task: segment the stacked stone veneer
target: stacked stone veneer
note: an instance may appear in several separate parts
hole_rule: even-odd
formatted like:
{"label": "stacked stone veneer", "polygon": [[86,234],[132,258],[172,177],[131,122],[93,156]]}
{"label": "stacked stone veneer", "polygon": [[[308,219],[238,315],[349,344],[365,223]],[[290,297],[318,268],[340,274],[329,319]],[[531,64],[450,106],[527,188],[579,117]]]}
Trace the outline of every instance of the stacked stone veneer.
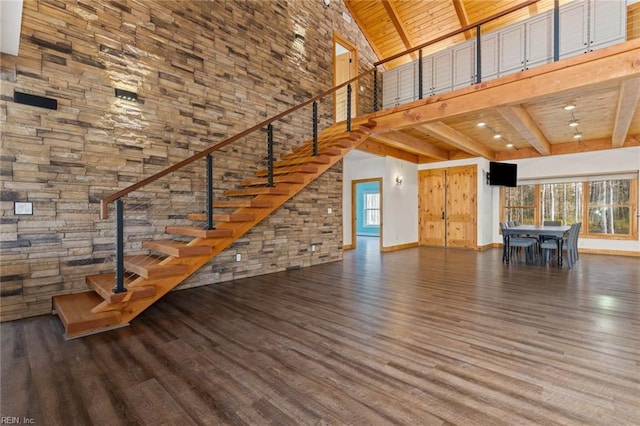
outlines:
{"label": "stacked stone veneer", "polygon": [[[332,85],[332,36],[334,31],[358,45],[361,71],[367,69],[375,59],[357,26],[342,19],[345,6],[336,0],[326,9],[321,0],[190,1],[43,1],[25,0],[19,56],[1,55],[0,123],[2,127],[1,177],[1,319],[7,320],[51,312],[51,296],[87,289],[85,275],[113,271],[114,219],[100,220],[99,205],[101,198],[155,173],[327,89]],[[342,163],[338,164],[181,285],[191,287],[338,260],[342,257],[341,199]],[[204,209],[204,160],[133,193],[125,199],[126,254],[142,253],[141,241],[162,237],[165,225],[185,223],[186,214]],[[215,192],[218,196],[265,165],[264,130],[226,147],[214,155]],[[275,124],[276,155],[286,152],[310,136],[310,107]],[[14,90],[57,99],[58,110],[50,110],[13,103]],[[331,98],[320,102],[321,128],[330,123],[333,113]],[[14,201],[33,201],[33,216],[14,216]],[[114,98],[115,87],[139,93],[137,103]],[[303,34],[304,42],[295,39],[294,32]],[[242,254],[242,262],[235,262],[235,253]]]}

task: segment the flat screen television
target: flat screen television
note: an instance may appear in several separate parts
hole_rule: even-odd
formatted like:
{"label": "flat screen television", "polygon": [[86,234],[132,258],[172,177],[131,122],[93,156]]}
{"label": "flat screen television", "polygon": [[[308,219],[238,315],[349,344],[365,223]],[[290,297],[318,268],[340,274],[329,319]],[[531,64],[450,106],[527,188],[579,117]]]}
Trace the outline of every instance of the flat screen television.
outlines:
{"label": "flat screen television", "polygon": [[489,173],[489,185],[513,187],[517,187],[517,164],[507,163],[494,162],[490,162]]}

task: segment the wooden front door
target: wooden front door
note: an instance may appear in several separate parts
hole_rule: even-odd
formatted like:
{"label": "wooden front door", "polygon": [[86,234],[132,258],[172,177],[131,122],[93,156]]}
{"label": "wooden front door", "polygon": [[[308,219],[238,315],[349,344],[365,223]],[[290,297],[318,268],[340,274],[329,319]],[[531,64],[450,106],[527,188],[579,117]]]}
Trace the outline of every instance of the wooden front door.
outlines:
{"label": "wooden front door", "polygon": [[477,202],[477,178],[476,173],[477,167],[473,165],[447,169],[447,192],[446,211],[447,247],[454,247],[475,248],[476,244]]}
{"label": "wooden front door", "polygon": [[437,246],[475,248],[476,244],[477,222],[477,170],[476,165],[440,169],[424,170],[419,172],[419,222],[420,244]]}
{"label": "wooden front door", "polygon": [[446,246],[445,207],[446,169],[433,169],[419,171],[419,239],[421,245]]}

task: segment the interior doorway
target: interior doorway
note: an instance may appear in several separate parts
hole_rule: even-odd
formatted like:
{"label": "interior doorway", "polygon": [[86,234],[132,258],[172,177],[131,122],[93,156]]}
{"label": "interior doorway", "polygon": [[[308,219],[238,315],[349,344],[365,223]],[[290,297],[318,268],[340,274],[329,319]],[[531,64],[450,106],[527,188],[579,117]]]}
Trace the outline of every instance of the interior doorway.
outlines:
{"label": "interior doorway", "polygon": [[382,178],[370,178],[372,179],[352,180],[352,204],[351,208],[352,216],[352,237],[351,239],[354,250],[358,245],[358,241],[362,242],[366,240],[368,245],[376,244],[379,249],[382,245],[382,229],[383,225],[382,212]]}
{"label": "interior doorway", "polygon": [[[333,35],[333,54],[334,60],[333,87],[345,82],[357,76],[358,68],[358,56],[356,46],[335,32]],[[347,117],[347,86],[334,93],[334,110],[335,122],[345,121]],[[358,96],[357,83],[352,86],[351,111],[351,118],[356,117],[357,113]]]}

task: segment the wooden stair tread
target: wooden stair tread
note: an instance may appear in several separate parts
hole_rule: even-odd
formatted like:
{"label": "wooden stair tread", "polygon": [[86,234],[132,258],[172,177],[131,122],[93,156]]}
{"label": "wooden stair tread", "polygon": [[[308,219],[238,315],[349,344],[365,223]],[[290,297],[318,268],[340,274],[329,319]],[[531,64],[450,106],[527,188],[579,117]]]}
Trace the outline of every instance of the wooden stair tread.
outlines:
{"label": "wooden stair tread", "polygon": [[[249,222],[255,220],[255,215],[245,213],[241,214],[237,214],[214,214],[213,217],[214,222]],[[188,220],[199,221],[207,221],[206,213],[192,213],[187,216]]]}
{"label": "wooden stair tread", "polygon": [[[291,153],[287,154],[282,157],[284,159],[289,159],[304,157],[312,155],[313,151],[312,145],[303,145]],[[318,149],[318,155],[336,156],[342,154],[342,149],[335,146],[324,146],[319,144]]]}
{"label": "wooden stair tread", "polygon": [[256,188],[249,188],[230,190],[224,192],[224,196],[235,196],[258,195],[288,195],[290,192],[289,188],[269,187],[258,187]]}
{"label": "wooden stair tread", "polygon": [[132,256],[125,256],[124,261],[124,265],[126,270],[133,272],[145,278],[157,278],[178,275],[185,273],[188,268],[184,265],[164,265],[160,263],[163,259],[157,257],[145,255],[134,255]]}
{"label": "wooden stair tread", "polygon": [[72,338],[125,325],[127,324],[120,324],[121,314],[117,311],[113,311],[93,313],[92,309],[104,301],[96,292],[90,291],[64,295],[54,296],[52,300],[53,309],[59,317],[65,328],[67,338]]}
{"label": "wooden stair tread", "polygon": [[126,296],[129,300],[133,300],[155,296],[157,290],[152,286],[141,286],[128,289],[129,284],[135,280],[129,276],[125,276],[124,283],[128,291],[121,293],[114,293],[113,291],[115,284],[115,273],[106,273],[102,274],[92,275],[86,277],[86,282],[102,299],[111,304],[120,303]]}
{"label": "wooden stair tread", "polygon": [[330,164],[331,160],[330,156],[322,155],[314,156],[301,157],[287,160],[283,160],[275,161],[273,164],[274,167],[292,166],[309,163],[314,164],[312,163],[321,164]]}
{"label": "wooden stair tread", "polygon": [[[305,183],[305,176],[298,174],[291,174],[293,175],[274,176],[274,183],[286,183],[301,184]],[[269,182],[267,178],[260,179],[250,179],[241,181],[241,186],[254,186],[265,185]]]}
{"label": "wooden stair tread", "polygon": [[165,239],[161,240],[156,240],[144,241],[141,245],[145,248],[176,257],[183,257],[207,254],[211,253],[213,247],[209,246],[190,246],[183,242],[169,239]]}
{"label": "wooden stair tread", "polygon": [[[298,166],[278,167],[273,170],[274,175],[288,174],[299,173],[312,173],[310,174],[318,173],[318,167],[311,165],[296,165]],[[256,172],[255,171],[255,175],[259,177],[264,177],[268,175],[268,170],[261,170]]]}
{"label": "wooden stair tread", "polygon": [[171,234],[189,236],[199,238],[224,238],[233,236],[234,232],[230,229],[222,229],[206,230],[196,226],[169,226],[165,228],[165,232]]}
{"label": "wooden stair tread", "polygon": [[270,208],[274,205],[271,201],[267,200],[260,200],[255,198],[248,200],[218,200],[213,202],[213,207],[216,208]]}

